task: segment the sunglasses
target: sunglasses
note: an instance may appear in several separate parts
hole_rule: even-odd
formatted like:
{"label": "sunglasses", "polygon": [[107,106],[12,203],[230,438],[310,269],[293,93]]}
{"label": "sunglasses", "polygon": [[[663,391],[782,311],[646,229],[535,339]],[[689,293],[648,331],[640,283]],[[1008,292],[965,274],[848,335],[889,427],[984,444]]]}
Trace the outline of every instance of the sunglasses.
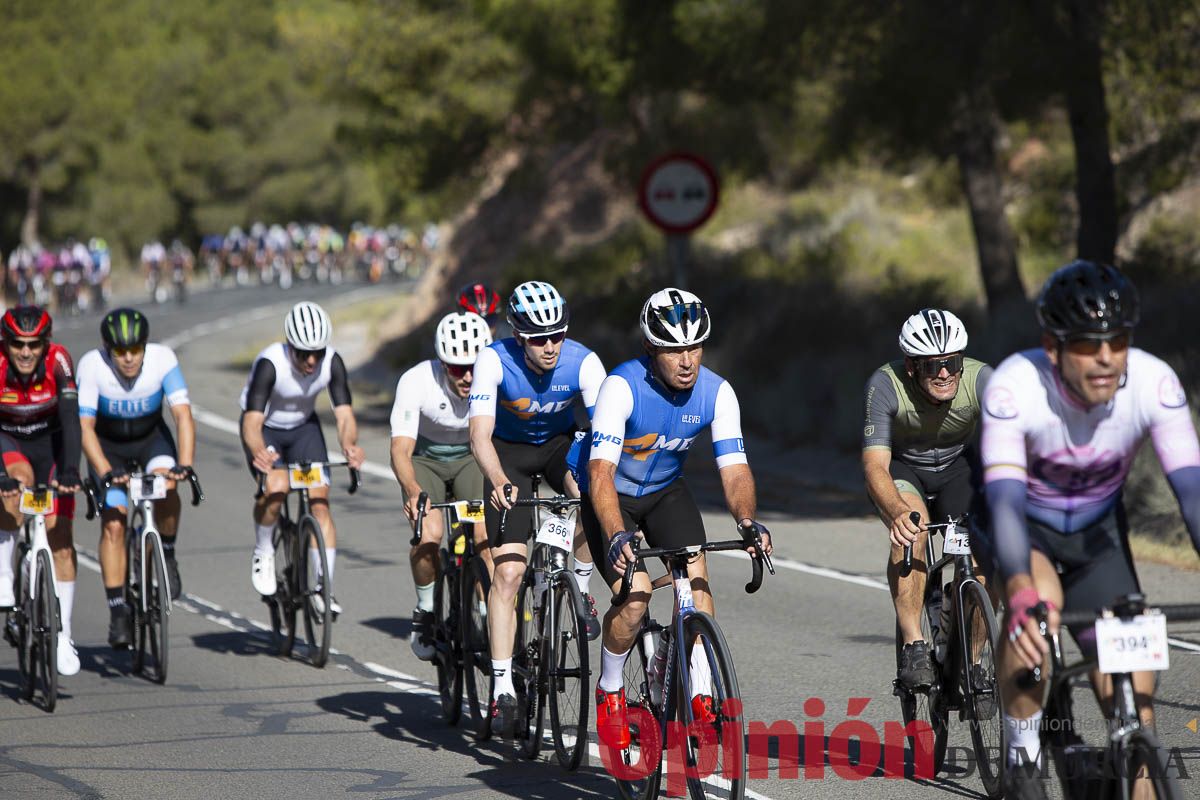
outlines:
{"label": "sunglasses", "polygon": [[474,370],[472,365],[456,365],[448,363],[444,365],[449,375],[454,378],[458,379],[463,377]]}
{"label": "sunglasses", "polygon": [[702,302],[677,302],[670,306],[659,306],[654,309],[661,319],[670,325],[677,326],[686,320],[692,322],[698,322],[704,315],[705,307]]}
{"label": "sunglasses", "polygon": [[301,362],[307,361],[310,357],[314,358],[318,361],[322,360],[326,354],[326,348],[322,348],[317,350],[304,350],[293,348],[292,351],[296,359]]}
{"label": "sunglasses", "polygon": [[551,334],[532,336],[522,336],[526,343],[535,347],[540,347],[544,346],[549,342],[556,344],[562,342],[566,335],[566,331],[562,331]]}
{"label": "sunglasses", "polygon": [[145,350],[144,345],[135,345],[128,347],[115,347],[111,348],[110,352],[117,357],[124,357],[130,355],[135,355],[140,354]]}
{"label": "sunglasses", "polygon": [[927,358],[915,360],[915,371],[924,378],[936,378],[944,368],[951,376],[963,371],[964,362],[962,353],[940,358]]}
{"label": "sunglasses", "polygon": [[1124,352],[1130,345],[1132,335],[1130,331],[1125,330],[1114,333],[1102,335],[1087,335],[1068,338],[1064,343],[1065,350],[1074,355],[1093,356],[1098,354],[1103,344],[1107,342],[1112,352]]}
{"label": "sunglasses", "polygon": [[13,351],[18,352],[27,350],[33,352],[43,349],[46,344],[44,340],[39,339],[35,340],[8,340],[7,344]]}

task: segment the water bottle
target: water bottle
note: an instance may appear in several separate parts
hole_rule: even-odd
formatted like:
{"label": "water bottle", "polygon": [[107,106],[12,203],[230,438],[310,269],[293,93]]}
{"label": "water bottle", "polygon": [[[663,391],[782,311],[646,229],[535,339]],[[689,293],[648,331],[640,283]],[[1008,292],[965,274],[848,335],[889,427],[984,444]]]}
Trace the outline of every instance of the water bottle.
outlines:
{"label": "water bottle", "polygon": [[657,639],[652,658],[647,666],[648,684],[652,702],[657,706],[661,705],[662,691],[667,665],[668,640],[666,631],[662,630],[656,634],[648,631],[644,636],[650,638]]}

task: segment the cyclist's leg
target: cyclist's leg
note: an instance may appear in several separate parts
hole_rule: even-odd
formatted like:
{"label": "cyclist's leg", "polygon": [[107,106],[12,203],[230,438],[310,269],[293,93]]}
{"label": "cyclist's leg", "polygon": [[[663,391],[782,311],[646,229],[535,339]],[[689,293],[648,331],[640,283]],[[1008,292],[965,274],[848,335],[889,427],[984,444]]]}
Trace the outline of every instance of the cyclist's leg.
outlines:
{"label": "cyclist's leg", "polygon": [[[904,644],[924,641],[921,631],[920,619],[924,598],[926,579],[926,565],[925,560],[927,532],[921,532],[912,546],[912,570],[907,576],[901,575],[905,549],[891,544],[887,570],[889,583],[897,618]],[[929,475],[921,474],[897,459],[892,459],[890,469],[897,491],[910,510],[920,513],[923,524],[929,522],[929,512],[924,500],[926,493],[925,481]],[[885,526],[890,521],[884,520]]]}
{"label": "cyclist's leg", "polygon": [[[620,656],[622,662],[632,647],[648,605],[651,593],[650,581],[644,564],[639,564],[628,600],[621,606],[609,605],[602,621],[602,642],[606,659],[613,654]],[[619,591],[622,576],[612,568],[607,559],[608,536],[602,529],[589,496],[583,494],[579,517],[591,550],[603,554],[595,565],[602,579],[614,595]],[[635,519],[634,512],[639,511],[639,499],[618,495],[625,530],[637,530],[641,514]],[[621,679],[621,664],[610,664],[608,670],[602,670],[602,685],[607,681],[612,692],[619,688]]]}
{"label": "cyclist's leg", "polygon": [[[18,531],[23,521],[23,516],[19,510],[19,495],[11,498],[4,498],[0,505],[0,606],[12,606],[17,598],[10,598],[13,588],[12,560]],[[0,447],[3,451],[3,461],[8,475],[13,479],[27,486],[33,482],[33,470],[27,459],[20,452],[11,438],[0,433]]]}
{"label": "cyclist's leg", "polygon": [[[286,450],[283,440],[282,432],[263,426],[262,433],[265,444],[279,454],[274,468],[267,473],[263,483],[262,495],[255,498],[252,513],[255,541],[252,557],[251,575],[255,590],[264,595],[272,595],[276,587],[274,560],[274,531],[280,515],[280,510],[289,490],[289,484],[283,454]],[[242,444],[247,466],[251,476],[257,484],[260,473],[253,463],[253,456],[243,440]]]}
{"label": "cyclist's leg", "polygon": [[[117,648],[129,646],[131,638],[130,618],[124,592],[127,563],[125,540],[128,499],[124,486],[117,485],[108,488],[103,499],[105,508],[101,516],[102,526],[98,551],[101,568],[102,581],[110,614],[109,644]],[[100,438],[100,444],[105,457],[114,468],[123,467],[132,456],[122,444]],[[100,477],[89,463],[89,474],[97,486],[101,486]]]}
{"label": "cyclist's leg", "polygon": [[[597,617],[596,602],[590,591],[590,580],[595,568],[594,559],[589,548],[588,539],[584,532],[581,517],[577,514],[576,519],[573,554],[574,558],[573,573],[579,590],[588,608],[589,616],[585,619],[589,641],[601,636],[601,625]],[[574,440],[573,434],[562,434],[543,445],[546,461],[542,471],[551,487],[563,494],[577,499],[580,495],[579,486],[568,465],[567,459]]]}
{"label": "cyclist's leg", "polygon": [[[458,468],[453,479],[453,489],[455,497],[460,500],[476,500],[485,498],[483,474],[473,456],[466,456],[458,462]],[[494,570],[492,554],[488,545],[487,526],[483,523],[476,523],[471,526],[477,554],[483,559],[491,578]]]}
{"label": "cyclist's leg", "polygon": [[[437,576],[436,562],[438,550],[444,534],[443,515],[441,509],[430,509],[425,515],[420,542],[410,549],[410,564],[417,595],[417,609],[429,613],[433,612],[435,583]],[[441,463],[414,455],[412,465],[416,480],[422,491],[427,494],[431,503],[446,503],[444,471]],[[404,493],[403,498],[406,504],[410,498]]]}
{"label": "cyclist's leg", "polygon": [[[177,463],[177,453],[174,440],[164,422],[141,444],[138,460],[144,467],[145,472],[166,475]],[[164,499],[155,502],[154,518],[163,545],[164,555],[168,561],[175,561],[175,547],[181,511],[181,504],[175,480],[166,477],[167,495]]]}

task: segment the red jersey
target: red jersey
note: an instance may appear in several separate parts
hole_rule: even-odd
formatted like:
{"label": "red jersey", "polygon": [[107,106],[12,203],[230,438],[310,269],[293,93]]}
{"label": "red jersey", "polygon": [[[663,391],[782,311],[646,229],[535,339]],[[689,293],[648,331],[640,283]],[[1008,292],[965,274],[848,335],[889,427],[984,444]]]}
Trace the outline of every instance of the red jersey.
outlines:
{"label": "red jersey", "polygon": [[47,348],[43,361],[29,378],[23,380],[0,347],[0,430],[18,438],[30,439],[59,429],[59,399],[62,394],[77,394],[73,363],[68,352],[62,345],[51,343]]}

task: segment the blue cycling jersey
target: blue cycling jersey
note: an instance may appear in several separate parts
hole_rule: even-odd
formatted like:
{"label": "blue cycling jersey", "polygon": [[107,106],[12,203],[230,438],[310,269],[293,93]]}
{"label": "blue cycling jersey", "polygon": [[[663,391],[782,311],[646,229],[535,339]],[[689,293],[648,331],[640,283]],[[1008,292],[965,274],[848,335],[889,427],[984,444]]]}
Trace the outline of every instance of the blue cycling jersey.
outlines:
{"label": "blue cycling jersey", "polygon": [[725,380],[707,368],[701,367],[695,385],[687,391],[673,392],[655,378],[647,356],[620,364],[606,380],[598,400],[591,437],[577,437],[568,455],[568,463],[582,490],[587,488],[586,464],[592,456],[617,463],[614,481],[617,492],[622,495],[640,496],[663,489],[681,474],[690,447],[699,434],[711,425],[714,453],[719,467],[746,462],[738,404],[733,390]]}

